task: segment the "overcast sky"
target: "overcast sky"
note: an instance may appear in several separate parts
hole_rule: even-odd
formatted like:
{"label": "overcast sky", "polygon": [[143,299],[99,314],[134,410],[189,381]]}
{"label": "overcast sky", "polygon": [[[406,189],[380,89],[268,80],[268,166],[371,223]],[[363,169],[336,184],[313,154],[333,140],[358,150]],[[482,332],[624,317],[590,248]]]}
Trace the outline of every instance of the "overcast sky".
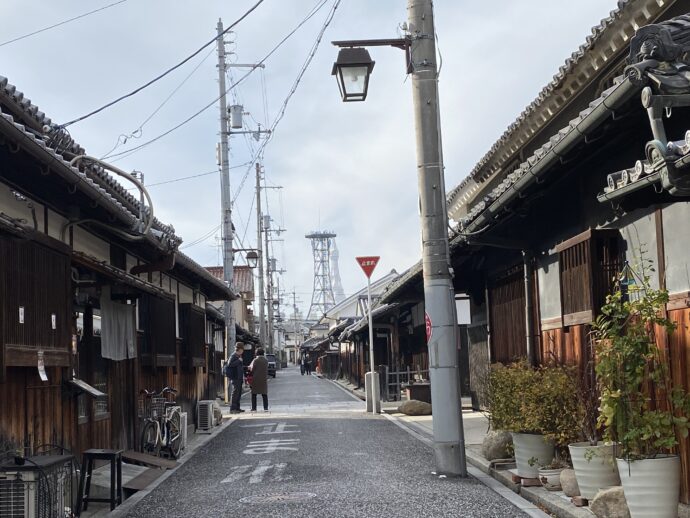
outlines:
{"label": "overcast sky", "polygon": [[[346,294],[355,293],[366,281],[354,259],[356,255],[381,255],[375,278],[394,268],[400,273],[420,258],[420,247],[411,91],[401,50],[377,47],[370,52],[376,63],[366,103],[342,103],[330,71],[337,52],[330,40],[399,37],[398,25],[407,19],[405,0],[343,0],[264,155],[267,184],[284,188],[268,191],[268,211],[277,225],[287,230],[273,247],[280,267],[285,269],[280,288],[296,291],[305,313],[311,299],[313,264],[306,233],[319,229],[337,232],[341,275]],[[0,2],[0,71],[58,124],[71,120],[143,84],[187,56],[214,36],[219,17],[227,26],[243,14],[257,0],[129,0],[89,16],[11,44],[1,43],[116,1],[68,1],[4,0]],[[437,0],[434,5],[441,58],[440,99],[447,191],[457,185],[585,38],[593,27],[615,7],[616,0],[531,0],[488,2]],[[219,264],[218,227],[220,220],[219,175],[213,174],[157,186],[153,184],[217,170],[215,150],[219,128],[216,103],[195,119],[163,138],[113,163],[126,170],[143,170],[159,219],[173,225],[185,242],[182,250],[203,265]],[[216,52],[210,47],[189,63],[134,97],[69,128],[73,137],[92,155],[102,157],[117,144],[119,135],[136,134],[114,151],[121,152],[154,138],[191,116],[218,97]],[[266,70],[253,72],[232,93],[250,115],[245,117],[248,129],[272,123],[315,42],[334,0],[330,1],[266,61]],[[314,0],[266,0],[228,36],[231,63],[258,62],[321,2]],[[233,220],[246,248],[256,246],[253,166],[231,169],[231,189],[237,198]],[[231,167],[251,161],[252,151],[244,136],[231,137]],[[175,89],[174,95],[136,132]],[[184,246],[205,236],[210,236],[194,246]],[[244,73],[241,69],[232,69],[235,79]]]}

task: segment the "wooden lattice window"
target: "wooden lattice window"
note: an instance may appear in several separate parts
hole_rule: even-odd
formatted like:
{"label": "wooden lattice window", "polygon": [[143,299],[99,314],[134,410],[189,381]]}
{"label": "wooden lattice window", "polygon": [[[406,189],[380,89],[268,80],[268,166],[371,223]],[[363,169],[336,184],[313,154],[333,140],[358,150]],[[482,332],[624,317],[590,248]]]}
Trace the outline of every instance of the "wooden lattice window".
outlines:
{"label": "wooden lattice window", "polygon": [[205,326],[206,328],[205,316],[205,312],[200,308],[192,304],[187,303],[179,305],[180,332],[182,340],[182,346],[181,355],[184,362],[188,367],[204,366]]}
{"label": "wooden lattice window", "polygon": [[507,363],[526,356],[526,331],[524,270],[522,265],[516,265],[506,271],[504,275],[492,281],[489,286],[490,332],[491,361]]}
{"label": "wooden lattice window", "polygon": [[555,250],[559,255],[559,263],[561,302],[564,326],[590,323],[595,319],[611,288],[614,279],[621,266],[620,253],[620,235],[617,230],[605,229],[590,229],[558,245]]}
{"label": "wooden lattice window", "polygon": [[144,333],[141,343],[141,349],[143,360],[147,363],[148,358],[152,358],[154,366],[175,366],[177,345],[176,341],[175,316],[175,301],[171,298],[146,295],[141,297],[139,305],[139,318],[140,326],[144,328]]}

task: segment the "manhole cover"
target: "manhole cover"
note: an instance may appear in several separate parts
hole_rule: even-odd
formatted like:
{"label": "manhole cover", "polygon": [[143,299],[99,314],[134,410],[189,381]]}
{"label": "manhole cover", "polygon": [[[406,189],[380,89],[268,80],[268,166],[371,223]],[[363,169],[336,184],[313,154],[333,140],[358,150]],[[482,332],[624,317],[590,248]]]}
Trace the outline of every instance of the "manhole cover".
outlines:
{"label": "manhole cover", "polygon": [[299,503],[308,501],[316,497],[316,494],[305,492],[294,492],[290,493],[281,493],[260,495],[256,495],[242,498],[239,500],[241,503],[256,504],[285,503]]}

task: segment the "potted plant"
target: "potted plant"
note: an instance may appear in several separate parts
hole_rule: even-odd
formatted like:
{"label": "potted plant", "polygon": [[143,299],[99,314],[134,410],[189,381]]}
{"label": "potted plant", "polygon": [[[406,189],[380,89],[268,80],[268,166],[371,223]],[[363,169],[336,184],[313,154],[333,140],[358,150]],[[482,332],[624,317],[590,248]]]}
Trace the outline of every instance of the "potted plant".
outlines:
{"label": "potted plant", "polygon": [[584,441],[568,444],[571,459],[580,494],[584,498],[592,500],[599,490],[606,488],[620,485],[620,480],[614,454],[614,445],[601,439],[600,428],[597,423],[599,415],[599,392],[594,370],[594,339],[589,339],[586,345],[586,356],[587,360],[582,368],[578,370],[578,375],[575,381],[577,387],[576,394],[579,407],[580,431]]}
{"label": "potted plant", "polygon": [[560,475],[563,470],[569,467],[568,463],[564,460],[556,456],[550,464],[538,467],[538,478],[544,488],[550,491],[557,491],[561,490]]}
{"label": "potted plant", "polygon": [[660,518],[677,516],[680,478],[680,460],[670,452],[688,433],[688,414],[690,410],[690,398],[683,389],[673,386],[667,356],[662,354],[657,344],[656,332],[672,334],[676,325],[668,319],[664,311],[668,298],[667,291],[651,289],[648,276],[637,278],[626,263],[624,272],[618,281],[613,293],[609,295],[594,326],[596,341],[596,371],[601,397],[599,424],[604,426],[604,440],[616,443],[617,463],[626,500],[633,518],[648,517]]}
{"label": "potted plant", "polygon": [[556,446],[562,449],[572,440],[575,427],[574,414],[578,411],[572,396],[575,389],[566,368],[557,366],[545,366],[533,369],[526,361],[521,361],[505,366],[493,366],[489,384],[489,418],[493,430],[505,430],[512,433],[518,475],[524,478],[539,478],[538,465],[547,466],[553,461]]}

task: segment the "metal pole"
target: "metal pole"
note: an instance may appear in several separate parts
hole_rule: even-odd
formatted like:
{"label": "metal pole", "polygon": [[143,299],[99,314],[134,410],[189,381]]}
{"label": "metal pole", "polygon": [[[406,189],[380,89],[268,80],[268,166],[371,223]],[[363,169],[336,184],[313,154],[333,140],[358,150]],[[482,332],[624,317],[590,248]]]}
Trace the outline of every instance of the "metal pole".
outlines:
{"label": "metal pole", "polygon": [[[233,279],[233,232],[231,218],[232,213],[230,191],[229,158],[228,127],[228,119],[226,99],[226,88],[225,77],[226,73],[225,50],[223,36],[223,25],[220,19],[217,25],[218,36],[217,41],[219,78],[220,106],[221,182],[222,221],[223,239],[223,266],[224,280],[227,286],[234,292]],[[225,301],[224,307],[226,332],[226,344],[225,359],[229,357],[230,351],[234,351],[236,341],[234,313],[231,301]],[[228,403],[228,389],[227,378],[225,378],[225,402]]]}
{"label": "metal pole", "polygon": [[428,343],[433,414],[434,449],[437,473],[467,477],[459,384],[457,345],[457,326],[448,242],[448,227],[443,170],[438,99],[438,75],[432,0],[408,0],[408,24],[411,37],[410,59],[415,117],[418,179],[421,209],[421,224],[423,248],[423,271],[426,314],[432,326]]}
{"label": "metal pole", "polygon": [[269,250],[269,239],[270,217],[265,214],[264,219],[265,253],[266,259],[267,294],[267,299],[266,301],[268,314],[267,331],[267,347],[269,353],[273,353],[273,319],[272,296],[272,271],[271,260]]}
{"label": "metal pole", "polygon": [[264,254],[263,250],[262,235],[261,192],[261,187],[260,183],[261,175],[260,166],[258,162],[256,164],[256,206],[257,228],[257,246],[259,258],[258,263],[258,281],[259,285],[258,289],[259,297],[259,332],[260,342],[264,347],[266,343],[266,336],[264,320],[264,295],[263,258]]}
{"label": "metal pole", "polygon": [[369,327],[369,346],[370,368],[370,372],[374,372],[375,369],[374,364],[374,355],[373,332],[373,326],[372,309],[371,294],[370,287],[371,289],[370,277],[367,277],[367,287],[368,309],[367,308]]}

